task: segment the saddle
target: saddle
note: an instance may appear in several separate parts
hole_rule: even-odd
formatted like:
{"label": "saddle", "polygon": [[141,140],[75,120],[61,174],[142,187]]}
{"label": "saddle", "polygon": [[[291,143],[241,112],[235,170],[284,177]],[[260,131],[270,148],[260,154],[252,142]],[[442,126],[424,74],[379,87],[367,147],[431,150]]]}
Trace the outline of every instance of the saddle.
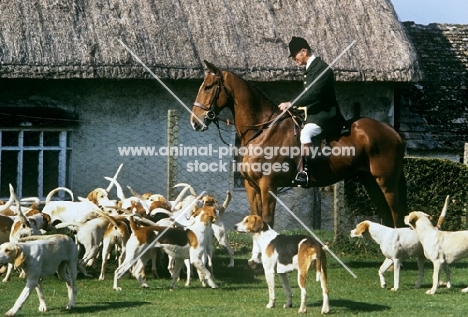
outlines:
{"label": "saddle", "polygon": [[[353,120],[346,121],[341,115],[320,134],[312,138],[311,142],[314,146],[318,146],[322,149],[327,146],[330,146],[330,142],[350,133],[350,127]],[[292,182],[293,186],[305,188],[309,188],[311,187],[308,181],[309,172],[314,168],[314,162],[317,163],[317,159],[322,158],[323,160],[326,156],[321,156],[319,152],[317,156],[312,155],[312,157],[302,157],[299,159],[304,161],[298,164],[298,173],[300,170],[299,166],[302,164],[306,164],[306,168],[307,174],[300,172]],[[300,136],[300,132],[306,123],[307,115],[307,109],[304,107],[299,107],[290,113],[295,123],[295,133],[297,146],[301,147]]]}
{"label": "saddle", "polygon": [[[312,141],[313,144],[321,144],[322,147],[329,144],[333,140],[340,138],[342,136],[349,135],[351,125],[356,119],[346,120],[344,117],[340,116],[332,125],[328,127],[320,134],[314,137]],[[300,138],[300,132],[304,126],[307,122],[307,107],[296,107],[289,110],[295,124],[295,133],[298,147],[301,145]]]}

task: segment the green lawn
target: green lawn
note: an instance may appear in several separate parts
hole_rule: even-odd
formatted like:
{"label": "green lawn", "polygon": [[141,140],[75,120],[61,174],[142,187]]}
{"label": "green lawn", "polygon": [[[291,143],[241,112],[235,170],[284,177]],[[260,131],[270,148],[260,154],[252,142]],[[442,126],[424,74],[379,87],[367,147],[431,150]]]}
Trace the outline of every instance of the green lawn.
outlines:
{"label": "green lawn", "polygon": [[[76,307],[70,313],[64,309],[67,302],[65,284],[56,277],[48,277],[42,282],[49,311],[45,313],[38,313],[38,297],[34,291],[18,314],[18,316],[133,316],[137,317],[154,316],[297,316],[298,302],[300,295],[295,273],[291,277],[294,295],[293,299],[294,309],[282,309],[284,295],[279,281],[277,281],[277,308],[265,309],[269,297],[263,273],[254,273],[246,267],[251,242],[246,236],[230,233],[230,240],[236,252],[236,264],[234,268],[227,268],[228,258],[224,250],[217,249],[215,253],[215,280],[220,289],[203,289],[200,283],[195,277],[191,287],[185,289],[183,280],[178,283],[178,288],[172,291],[168,288],[170,281],[166,274],[160,279],[148,276],[149,289],[140,289],[137,281],[125,275],[118,281],[123,291],[117,292],[112,289],[113,270],[116,266],[109,266],[106,281],[99,281],[95,278],[85,278],[79,275]],[[383,258],[365,250],[374,247],[372,242],[362,243],[350,246],[355,251],[334,250],[358,277],[354,278],[332,257],[328,255],[328,269],[330,296],[330,315],[342,316],[465,316],[468,311],[468,294],[464,294],[459,291],[468,285],[468,261],[463,261],[452,266],[452,289],[440,288],[435,295],[426,295],[425,291],[431,286],[432,264],[426,261],[426,275],[421,289],[413,289],[418,274],[415,260],[405,261],[401,274],[400,290],[396,293],[389,290],[393,283],[393,272],[386,273],[388,289],[380,289],[377,272]],[[25,284],[15,272],[11,282],[0,284],[0,313],[4,313],[12,306]],[[316,274],[311,274],[308,284],[308,315],[319,315],[321,307],[321,293],[319,284],[314,280]],[[319,236],[326,241],[330,234],[319,232]],[[88,271],[98,277],[98,270],[92,268]]]}

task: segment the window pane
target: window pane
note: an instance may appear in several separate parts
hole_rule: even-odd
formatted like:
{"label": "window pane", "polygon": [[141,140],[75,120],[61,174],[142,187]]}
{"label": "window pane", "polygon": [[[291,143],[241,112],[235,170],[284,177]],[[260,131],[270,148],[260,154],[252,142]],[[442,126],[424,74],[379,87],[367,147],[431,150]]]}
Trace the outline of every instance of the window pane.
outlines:
{"label": "window pane", "polygon": [[59,155],[59,151],[44,151],[43,159],[44,165],[44,181],[43,185],[44,191],[44,195],[48,194],[51,190],[56,188],[60,185],[58,184],[59,176],[58,178]]}
{"label": "window pane", "polygon": [[24,132],[24,136],[23,145],[26,146],[39,146],[40,136],[40,132],[32,131],[26,131]]}
{"label": "window pane", "polygon": [[8,197],[8,199],[10,195],[9,188],[10,182],[16,189],[17,179],[18,154],[18,151],[1,151],[1,176],[0,183],[1,181],[0,196],[3,197]]}
{"label": "window pane", "polygon": [[23,156],[23,177],[22,184],[23,182],[22,195],[24,197],[38,196],[38,171],[39,155],[39,151],[24,151]]}
{"label": "window pane", "polygon": [[[9,198],[9,182],[13,185],[18,195],[22,197],[33,196],[41,196],[41,198],[53,189],[59,186],[65,186],[70,187],[70,178],[71,150],[65,151],[67,152],[65,165],[59,171],[59,160],[61,151],[55,150],[62,145],[61,138],[66,136],[68,145],[70,146],[70,134],[65,131],[41,131],[37,130],[15,131],[0,131],[1,140],[0,153],[0,197],[5,198]],[[22,161],[22,166],[18,166],[18,158],[21,153]],[[14,148],[14,152],[5,148],[7,147]],[[31,148],[40,146],[44,146],[41,149]],[[21,134],[23,139],[18,139]],[[17,174],[20,167],[21,173]],[[55,149],[51,150],[53,146]]]}
{"label": "window pane", "polygon": [[71,188],[71,167],[71,150],[68,150],[66,153],[66,168],[65,175],[66,179],[65,184],[66,187]]}
{"label": "window pane", "polygon": [[18,140],[19,132],[17,131],[2,131],[2,146],[18,146]]}
{"label": "window pane", "polygon": [[45,132],[44,133],[44,138],[43,142],[44,146],[59,146],[59,138],[60,132],[52,131],[47,131]]}
{"label": "window pane", "polygon": [[71,133],[67,133],[67,145],[65,146],[70,147],[72,146],[71,142],[72,143]]}

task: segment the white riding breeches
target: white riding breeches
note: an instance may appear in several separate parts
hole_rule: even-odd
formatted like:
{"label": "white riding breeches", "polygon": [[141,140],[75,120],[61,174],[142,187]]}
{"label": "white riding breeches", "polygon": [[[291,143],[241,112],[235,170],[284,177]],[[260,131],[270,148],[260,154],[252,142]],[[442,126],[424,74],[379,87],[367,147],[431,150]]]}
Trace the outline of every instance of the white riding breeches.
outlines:
{"label": "white riding breeches", "polygon": [[321,127],[314,123],[307,123],[302,130],[300,136],[300,140],[302,144],[312,143],[311,142],[313,137],[319,135],[322,131]]}

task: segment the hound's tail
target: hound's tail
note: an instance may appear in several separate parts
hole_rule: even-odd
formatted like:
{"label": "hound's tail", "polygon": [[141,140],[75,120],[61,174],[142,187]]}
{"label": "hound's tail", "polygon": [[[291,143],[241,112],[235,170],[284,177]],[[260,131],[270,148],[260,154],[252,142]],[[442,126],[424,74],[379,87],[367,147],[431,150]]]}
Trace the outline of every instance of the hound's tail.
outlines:
{"label": "hound's tail", "polygon": [[49,192],[49,193],[46,198],[45,203],[46,206],[50,201],[52,198],[57,192],[62,190],[67,192],[71,197],[71,201],[74,201],[74,197],[73,192],[69,189],[65,187],[58,187]]}
{"label": "hound's tail", "polygon": [[444,206],[442,210],[441,215],[439,217],[438,221],[436,225],[436,228],[440,230],[447,213],[448,206],[450,197],[451,196],[447,195],[445,201]]}
{"label": "hound's tail", "polygon": [[130,227],[132,231],[133,232],[134,232],[138,230],[139,228],[135,222],[132,215],[131,217],[130,215],[129,220]]}
{"label": "hound's tail", "polygon": [[317,257],[315,262],[316,270],[316,281],[318,282],[322,280],[323,280],[322,276],[326,278],[327,271],[326,266],[327,261],[325,252],[322,247],[321,249],[320,247],[320,252],[317,253]]}

